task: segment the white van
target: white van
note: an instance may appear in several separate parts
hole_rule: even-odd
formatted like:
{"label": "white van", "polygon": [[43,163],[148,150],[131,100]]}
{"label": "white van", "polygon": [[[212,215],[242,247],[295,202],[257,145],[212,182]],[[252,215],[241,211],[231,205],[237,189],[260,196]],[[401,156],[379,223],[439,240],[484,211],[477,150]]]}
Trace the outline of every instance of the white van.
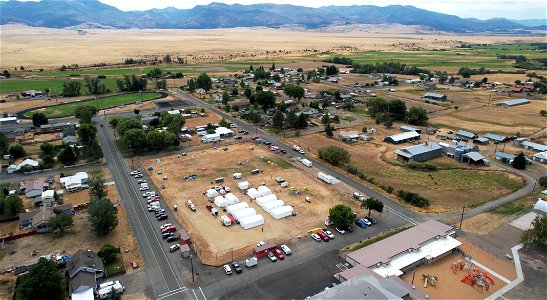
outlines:
{"label": "white van", "polygon": [[256,257],[253,257],[246,259],[245,264],[247,268],[250,268],[257,265],[258,261]]}

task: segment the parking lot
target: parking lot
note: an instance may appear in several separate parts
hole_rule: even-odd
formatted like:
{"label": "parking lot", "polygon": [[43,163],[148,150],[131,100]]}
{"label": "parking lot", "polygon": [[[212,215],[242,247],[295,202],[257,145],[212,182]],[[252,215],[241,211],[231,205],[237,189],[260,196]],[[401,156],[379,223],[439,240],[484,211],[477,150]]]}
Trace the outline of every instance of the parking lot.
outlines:
{"label": "parking lot", "polygon": [[[278,157],[278,153],[262,148],[251,142],[228,146],[226,150],[221,147],[181,155],[143,161],[143,168],[153,167],[149,173],[156,186],[166,185],[160,192],[170,207],[177,205],[176,217],[190,234],[193,244],[193,248],[204,264],[219,265],[249,256],[258,241],[269,241],[279,243],[290,243],[308,235],[309,230],[323,226],[329,209],[336,204],[343,203],[357,210],[357,203],[310,175],[295,168]],[[205,207],[209,204],[208,199],[203,193],[214,185],[221,185],[230,188],[232,193],[264,217],[265,225],[246,230],[237,224],[229,227],[222,226],[220,216],[224,214],[219,208],[219,216],[215,218]],[[237,188],[237,182],[248,181],[254,188],[264,183],[280,199],[293,208],[297,215],[277,220],[272,217]],[[281,177],[289,183],[289,187],[283,188],[274,181],[275,177]],[[186,206],[186,200],[190,200],[196,205],[196,212]],[[242,173],[242,179],[236,179],[232,176],[233,171]],[[212,180],[223,176],[225,182],[216,184]],[[251,176],[251,170],[259,168],[263,171]],[[183,179],[190,174],[197,175],[195,180]],[[306,197],[310,197],[310,202],[305,201]],[[159,170],[162,174],[158,175]]]}

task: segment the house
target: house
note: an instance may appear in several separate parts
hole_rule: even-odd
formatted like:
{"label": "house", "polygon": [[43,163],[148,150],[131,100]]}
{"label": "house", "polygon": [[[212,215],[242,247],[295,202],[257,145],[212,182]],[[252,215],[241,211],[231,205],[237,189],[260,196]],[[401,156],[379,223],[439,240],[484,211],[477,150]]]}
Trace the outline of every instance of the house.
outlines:
{"label": "house", "polygon": [[51,209],[47,208],[44,206],[43,208],[39,210],[37,214],[32,217],[31,223],[30,225],[35,229],[37,233],[44,233],[48,231],[49,230],[48,225],[49,219],[54,215],[54,211]]}
{"label": "house", "polygon": [[477,138],[473,140],[473,143],[482,145],[486,145],[489,144],[489,139],[482,137],[478,138]]}
{"label": "house", "polygon": [[55,191],[53,190],[47,190],[43,192],[42,191],[42,195],[38,197],[35,198],[35,200],[34,204],[36,205],[40,205],[51,206],[55,201]]}
{"label": "house", "polygon": [[480,150],[479,149],[478,145],[469,144],[465,142],[453,140],[451,144],[444,143],[440,143],[440,144],[443,149],[443,154],[444,154],[458,161],[461,161],[461,156],[466,153],[476,151]]}
{"label": "house", "polygon": [[357,141],[361,137],[357,131],[342,131],[338,133],[338,137],[344,141],[348,142],[349,141]]}
{"label": "house", "polygon": [[74,175],[60,178],[61,186],[66,188],[68,192],[74,192],[82,190],[84,188],[83,184],[87,183],[89,178],[87,173],[85,172],[79,172],[75,174]]}
{"label": "house", "polygon": [[394,152],[396,155],[397,159],[407,162],[420,162],[435,158],[441,156],[443,152],[441,147],[438,143],[432,142],[427,142],[421,144],[399,149]]}
{"label": "house", "polygon": [[478,152],[469,152],[462,155],[461,162],[466,162],[469,164],[473,163],[474,164],[488,164],[489,162],[489,160],[481,154]]}
{"label": "house", "polygon": [[515,87],[511,89],[511,92],[514,93],[521,93],[523,91],[521,87]]}
{"label": "house", "polygon": [[513,141],[513,145],[524,148],[525,149],[537,152],[542,152],[547,151],[547,146],[543,144],[536,143],[528,141],[528,139],[526,138],[518,138]]}
{"label": "house", "polygon": [[41,196],[44,191],[45,190],[46,190],[49,185],[44,181],[34,180],[36,181],[32,181],[25,183],[20,183],[19,193],[22,194],[24,193],[26,197],[31,198],[38,197],[36,196]]}
{"label": "house", "polygon": [[32,223],[32,218],[39,212],[37,209],[36,211],[32,211],[23,213],[21,213],[18,215],[19,219],[19,224],[20,228],[27,227],[25,226],[30,226]]}
{"label": "house", "polygon": [[461,242],[453,238],[455,231],[453,227],[434,220],[430,220],[382,240],[360,249],[346,254],[346,262],[354,267],[362,267],[370,269],[383,277],[392,276],[399,276],[422,264],[428,264],[449,255],[452,251],[460,246]]}
{"label": "house", "polygon": [[65,126],[67,127],[63,127],[61,135],[62,139],[63,138],[71,136],[76,136],[76,131],[75,127],[71,126]]}
{"label": "house", "polygon": [[476,138],[477,138],[477,134],[468,131],[462,130],[460,130],[456,132],[456,135],[460,137],[465,139],[472,140]]}
{"label": "house", "polygon": [[484,138],[486,138],[490,140],[495,142],[496,143],[504,142],[507,138],[507,137],[494,134],[489,133],[484,135]]}
{"label": "house", "polygon": [[67,136],[63,138],[63,143],[68,145],[72,146],[77,144],[78,138],[75,136]]}
{"label": "house", "polygon": [[[70,128],[70,127],[74,128],[77,126],[79,126],[79,124],[73,124],[66,122],[61,122],[57,123],[50,123],[43,125],[40,126],[41,131],[47,132],[51,132],[60,131],[64,129],[65,128]],[[63,136],[62,134],[61,137]]]}
{"label": "house", "polygon": [[[311,116],[315,115],[319,113],[319,110],[308,106],[304,107],[300,110],[300,113],[302,113],[306,115]],[[297,115],[299,115],[298,112]]]}
{"label": "house", "polygon": [[73,215],[74,213],[73,206],[69,204],[64,205],[49,207],[43,206],[41,209],[29,212],[19,214],[19,224],[21,228],[23,227],[30,226],[39,233],[44,233],[49,230],[48,225],[49,219],[56,213],[67,215]]}
{"label": "house", "polygon": [[418,133],[421,133],[421,129],[415,128],[410,126],[402,125],[404,126],[400,126],[400,130],[404,132],[409,132],[414,131]]}
{"label": "house", "polygon": [[326,91],[320,91],[315,97],[316,101],[318,99],[323,99],[331,95]]}
{"label": "house", "polygon": [[96,292],[97,288],[97,284],[95,276],[92,272],[78,272],[74,277],[69,279],[69,292],[71,296],[71,300],[94,300],[95,298],[94,296]]}
{"label": "house", "polygon": [[17,166],[17,170],[20,170],[24,168],[30,168],[33,170],[38,168],[39,164],[39,162],[29,158],[27,158]]}
{"label": "house", "polygon": [[80,249],[67,261],[66,267],[70,282],[76,275],[82,272],[87,273],[94,274],[95,280],[104,277],[104,265],[102,259],[98,257],[96,253],[90,250],[84,250]]}
{"label": "house", "polygon": [[405,132],[389,136],[383,139],[385,140],[383,141],[393,144],[397,144],[414,141],[414,140],[418,140],[420,138],[420,134],[414,131],[410,131],[412,132]]}
{"label": "house", "polygon": [[38,90],[28,90],[26,91],[22,91],[21,94],[24,97],[29,97],[42,96],[43,92]]}
{"label": "house", "polygon": [[496,152],[494,156],[496,160],[505,160],[509,163],[511,163],[515,157],[516,156],[507,153],[501,152]]}
{"label": "house", "polygon": [[225,127],[218,127],[216,128],[215,129],[215,133],[219,135],[221,136],[219,137],[229,137],[234,135],[234,132],[231,130]]}
{"label": "house", "polygon": [[545,164],[547,164],[547,151],[543,151],[543,152],[538,153],[532,156],[532,160]]}
{"label": "house", "polygon": [[447,96],[442,94],[432,93],[427,93],[421,98],[426,99],[428,99],[438,101],[445,101],[447,100]]}
{"label": "house", "polygon": [[496,105],[498,106],[505,107],[509,107],[521,105],[526,104],[531,102],[527,99],[513,99],[515,100],[510,100],[497,103]]}

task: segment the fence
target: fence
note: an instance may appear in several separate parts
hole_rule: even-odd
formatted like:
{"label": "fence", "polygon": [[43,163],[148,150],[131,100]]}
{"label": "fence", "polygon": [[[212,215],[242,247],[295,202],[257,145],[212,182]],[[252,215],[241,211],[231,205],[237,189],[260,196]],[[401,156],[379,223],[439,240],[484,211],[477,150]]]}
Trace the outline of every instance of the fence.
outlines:
{"label": "fence", "polygon": [[0,239],[2,239],[4,241],[10,241],[25,237],[35,235],[37,234],[37,232],[33,230],[33,231],[23,233],[12,235],[11,235],[5,237],[1,237]]}
{"label": "fence", "polygon": [[18,215],[14,216],[13,216],[0,219],[0,223],[5,223],[13,221],[18,220]]}

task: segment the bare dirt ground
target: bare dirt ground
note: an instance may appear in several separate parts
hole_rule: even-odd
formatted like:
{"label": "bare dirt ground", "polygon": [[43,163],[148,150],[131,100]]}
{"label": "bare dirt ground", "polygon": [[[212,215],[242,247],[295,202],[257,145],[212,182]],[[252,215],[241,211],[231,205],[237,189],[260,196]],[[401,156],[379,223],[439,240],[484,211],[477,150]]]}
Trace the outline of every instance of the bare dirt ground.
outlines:
{"label": "bare dirt ground", "polygon": [[[474,167],[463,164],[455,164],[451,161],[447,162],[442,157],[437,164],[455,166],[459,169],[447,170],[440,170],[432,173],[413,170],[399,166],[394,157],[393,150],[407,146],[411,144],[397,145],[391,145],[379,142],[383,137],[394,133],[396,129],[387,131],[382,126],[378,126],[374,142],[359,142],[353,145],[343,143],[335,139],[331,140],[321,133],[304,135],[298,138],[291,138],[287,140],[288,145],[297,144],[307,150],[307,154],[317,159],[317,150],[326,145],[334,145],[346,149],[351,155],[352,163],[366,174],[373,177],[381,184],[393,186],[396,190],[400,189],[417,192],[430,200],[432,206],[424,212],[447,212],[460,209],[461,205],[472,206],[483,203],[512,191],[510,185],[517,185],[523,180],[514,174],[500,170],[492,166],[486,167]],[[360,127],[352,129],[360,132]],[[390,198],[396,198],[392,194]],[[363,181],[364,184],[371,185]]]}
{"label": "bare dirt ground", "polygon": [[12,299],[15,291],[16,279],[16,277],[11,274],[0,274],[0,286],[2,287],[0,290],[0,299]]}
{"label": "bare dirt ground", "polygon": [[[328,214],[328,209],[338,203],[343,203],[357,209],[356,204],[348,198],[336,192],[333,188],[323,184],[318,180],[285,163],[273,153],[249,143],[228,146],[228,151],[210,149],[195,151],[179,158],[175,156],[163,157],[158,164],[153,158],[142,162],[143,166],[153,166],[155,170],[150,173],[156,185],[165,184],[167,189],[159,190],[170,206],[175,204],[179,207],[177,217],[192,238],[194,248],[205,264],[218,265],[248,256],[253,247],[260,241],[270,241],[280,243],[293,241],[304,235],[310,230],[321,225]],[[212,179],[224,176],[224,186],[228,186],[237,197],[248,204],[264,217],[265,225],[246,230],[237,224],[227,228],[221,225],[220,220],[221,210],[218,218],[214,218],[205,207],[208,198],[202,194],[211,186]],[[263,182],[281,199],[288,205],[292,206],[298,215],[276,220],[254,203],[237,188],[237,182],[248,180],[255,188]],[[272,180],[276,177],[282,177],[289,182],[289,186],[304,192],[300,195],[296,195],[287,188],[282,188]],[[186,181],[181,177],[194,172],[198,177],[197,181]],[[192,200],[197,207],[197,211],[193,212],[186,207],[185,200]],[[243,173],[243,179],[236,180],[231,175],[232,171]],[[250,175],[250,169],[259,168],[264,171],[257,175]],[[169,176],[167,181],[162,180],[162,175],[156,175],[156,170],[162,170],[164,175]],[[306,195],[312,198],[312,204],[305,202]],[[238,161],[243,162],[238,167]],[[275,164],[268,164],[268,160]]]}
{"label": "bare dirt ground", "polygon": [[[202,30],[87,30],[83,36],[74,30],[30,27],[18,25],[4,25],[0,28],[2,32],[1,67],[5,68],[23,65],[29,68],[48,67],[55,67],[77,63],[81,65],[97,63],[97,58],[106,63],[121,63],[126,57],[140,58],[151,56],[162,56],[168,53],[173,57],[180,56],[188,58],[190,62],[216,61],[228,59],[234,61],[265,58],[270,59],[282,59],[309,54],[314,49],[320,51],[354,51],[375,50],[396,51],[406,49],[410,47],[423,49],[444,48],[457,45],[461,41],[468,43],[482,43],[505,42],[518,40],[527,41],[542,41],[542,37],[480,36],[465,36],[440,33],[420,34],[414,28],[411,33],[396,26],[374,25],[374,29],[350,28],[328,31],[294,31],[283,29],[243,28]],[[282,45],[275,49],[270,45]],[[247,42],[241,44],[242,39]]]}
{"label": "bare dirt ground", "polygon": [[195,129],[195,127],[199,126],[206,125],[209,123],[213,124],[217,124],[220,122],[221,118],[219,115],[212,112],[208,110],[206,110],[206,116],[204,117],[197,117],[189,118],[185,119],[185,122],[184,127]]}

